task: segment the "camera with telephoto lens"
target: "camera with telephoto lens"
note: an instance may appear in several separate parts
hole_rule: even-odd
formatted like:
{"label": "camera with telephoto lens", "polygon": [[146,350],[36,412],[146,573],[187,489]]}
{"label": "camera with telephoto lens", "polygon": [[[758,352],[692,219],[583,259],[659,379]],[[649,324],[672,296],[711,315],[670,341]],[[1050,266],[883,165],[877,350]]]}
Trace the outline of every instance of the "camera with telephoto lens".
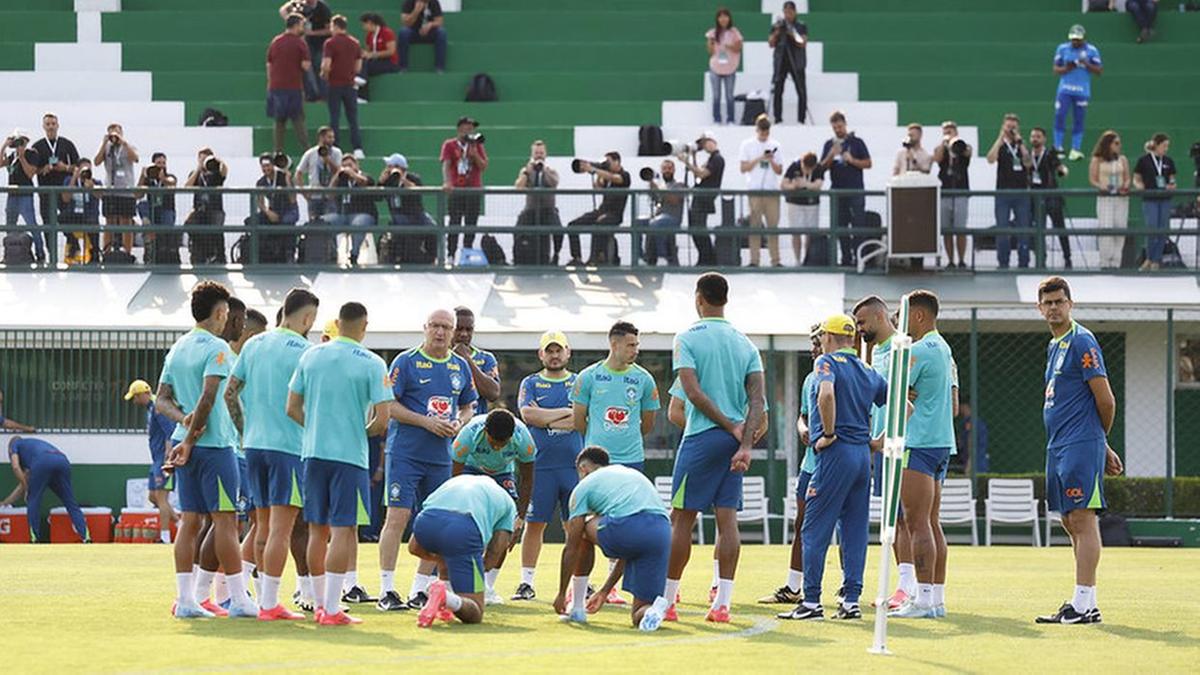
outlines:
{"label": "camera with telephoto lens", "polygon": [[289,14],[303,14],[305,7],[303,0],[293,0],[292,2],[288,3],[287,12]]}
{"label": "camera with telephoto lens", "polygon": [[78,178],[80,183],[91,180],[92,178],[92,172],[90,168],[84,168],[79,171]]}
{"label": "camera with telephoto lens", "polygon": [[9,144],[13,147],[19,149],[23,148],[27,145],[29,140],[28,137],[23,136],[19,135],[9,136]]}
{"label": "camera with telephoto lens", "polygon": [[146,177],[151,180],[159,180],[161,173],[161,168],[156,165],[152,165],[146,168]]}
{"label": "camera with telephoto lens", "polygon": [[919,146],[919,143],[911,139],[907,136],[905,136],[902,141],[902,147],[906,149],[913,149]]}
{"label": "camera with telephoto lens", "polygon": [[221,168],[221,162],[214,154],[205,160],[204,166],[205,170],[211,173],[219,173]]}
{"label": "camera with telephoto lens", "polygon": [[485,143],[485,137],[482,133],[478,132],[474,132],[466,136],[466,142],[471,143],[481,144]]}
{"label": "camera with telephoto lens", "polygon": [[656,175],[655,171],[649,167],[645,167],[640,170],[639,175],[642,180],[647,182],[655,180]]}
{"label": "camera with telephoto lens", "polygon": [[575,174],[587,173],[588,169],[584,168],[584,164],[590,164],[593,170],[610,171],[610,165],[608,160],[597,162],[576,158],[571,161],[571,169]]}
{"label": "camera with telephoto lens", "polygon": [[949,144],[950,152],[955,156],[960,158],[966,155],[968,148],[967,144],[963,139],[955,137]]}
{"label": "camera with telephoto lens", "polygon": [[690,153],[696,153],[699,149],[697,144],[684,142],[679,140],[671,139],[664,143],[665,154],[685,158]]}
{"label": "camera with telephoto lens", "polygon": [[283,170],[287,170],[290,166],[290,158],[285,152],[278,152],[273,156],[272,161],[276,167]]}
{"label": "camera with telephoto lens", "polygon": [[117,134],[108,134],[108,140],[110,144],[115,146],[120,145],[121,141],[121,137]]}
{"label": "camera with telephoto lens", "polygon": [[330,151],[328,147],[324,145],[319,145],[317,151],[319,156],[322,158],[329,157]]}
{"label": "camera with telephoto lens", "polygon": [[539,172],[544,171],[545,165],[544,161],[540,160],[534,162],[532,167],[535,172]]}

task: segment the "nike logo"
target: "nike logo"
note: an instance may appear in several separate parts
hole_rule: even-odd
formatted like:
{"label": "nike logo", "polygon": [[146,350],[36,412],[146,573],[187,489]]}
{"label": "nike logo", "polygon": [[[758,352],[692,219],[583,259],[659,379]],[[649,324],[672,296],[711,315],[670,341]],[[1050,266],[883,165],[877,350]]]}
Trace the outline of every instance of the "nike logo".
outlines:
{"label": "nike logo", "polygon": [[419,382],[422,386],[431,382],[431,378],[425,378],[423,379],[419,379]]}
{"label": "nike logo", "polygon": [[547,397],[544,396],[539,396],[535,398],[536,401],[540,403],[541,402]]}

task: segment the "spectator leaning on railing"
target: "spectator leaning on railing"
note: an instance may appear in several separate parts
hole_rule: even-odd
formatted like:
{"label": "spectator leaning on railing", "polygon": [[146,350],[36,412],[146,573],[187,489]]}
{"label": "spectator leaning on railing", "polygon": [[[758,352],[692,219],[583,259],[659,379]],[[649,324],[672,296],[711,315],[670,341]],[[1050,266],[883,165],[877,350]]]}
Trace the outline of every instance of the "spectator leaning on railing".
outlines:
{"label": "spectator leaning on railing", "polygon": [[[257,212],[247,219],[247,224],[293,226],[299,221],[299,214],[296,196],[281,190],[292,187],[291,178],[286,165],[286,155],[274,155],[265,152],[259,159],[260,169],[262,174],[256,182],[255,186],[266,191],[255,194]],[[259,261],[267,263],[292,263],[293,235],[267,235],[259,234]]]}
{"label": "spectator leaning on railing", "polygon": [[[1058,179],[1067,177],[1069,170],[1056,150],[1046,147],[1046,131],[1040,127],[1034,127],[1030,133],[1030,157],[1031,161],[1030,174],[1030,188],[1035,191],[1058,189]],[[1034,208],[1039,220],[1036,224],[1037,229],[1043,229],[1046,217],[1050,219],[1052,227],[1060,231],[1059,241],[1063,254],[1065,269],[1073,269],[1070,240],[1066,232],[1064,201],[1060,195],[1053,194],[1042,197],[1034,197]]]}
{"label": "spectator leaning on railing", "polygon": [[362,50],[362,67],[355,81],[358,86],[359,99],[370,100],[369,80],[372,76],[397,72],[399,68],[399,57],[397,49],[397,38],[394,32],[387,26],[384,18],[376,13],[364,13],[360,17],[364,38]]}
{"label": "spectator leaning on railing", "polygon": [[402,9],[402,25],[398,34],[399,50],[399,67],[401,72],[407,71],[409,64],[409,46],[414,43],[433,43],[435,48],[435,71],[441,73],[446,69],[447,35],[444,25],[443,11],[439,0],[405,0]]}
{"label": "spectator leaning on railing", "polygon": [[[176,221],[175,195],[164,192],[138,192],[137,210],[143,225],[160,226],[174,226]],[[172,233],[152,233],[145,233],[144,263],[178,263],[178,236]],[[138,187],[161,188],[173,188],[177,186],[177,177],[168,171],[166,154],[156,151],[151,158],[151,164],[143,168],[138,183]]]}
{"label": "spectator leaning on railing", "polygon": [[[557,265],[563,242],[562,223],[556,204],[555,195],[551,192],[530,192],[526,197],[525,206],[516,219],[517,226],[544,226],[554,228],[552,251],[549,245],[551,236],[520,234],[515,237],[514,250],[514,262],[520,264]],[[559,173],[546,163],[547,149],[543,140],[536,140],[531,146],[529,161],[519,170],[515,185],[517,189],[553,190],[559,185]]]}
{"label": "spectator leaning on railing", "polygon": [[[377,197],[366,191],[358,195],[352,192],[337,195],[340,203],[339,215],[334,222],[340,225],[347,225],[363,232],[353,232],[350,236],[349,264],[357,267],[360,250],[367,236],[366,230],[376,225],[376,205]],[[334,186],[340,188],[368,188],[375,185],[375,180],[361,171],[358,161],[352,156],[347,155],[342,158],[342,167],[334,178]],[[326,219],[331,219],[327,214]]]}
{"label": "spectator leaning on railing", "polygon": [[287,121],[291,121],[301,148],[308,145],[302,94],[304,74],[312,67],[309,49],[301,37],[304,33],[304,18],[298,14],[291,14],[286,17],[286,29],[272,40],[266,54],[267,86],[266,114],[274,121],[273,139],[275,152],[284,151],[284,141]]}
{"label": "spectator leaning on railing", "polygon": [[[1129,194],[1131,183],[1130,171],[1127,158],[1121,153],[1121,139],[1114,130],[1106,130],[1099,138],[1093,151],[1089,169],[1089,183],[1101,193],[1096,202],[1097,224],[1099,228],[1112,229],[1124,229],[1128,226]],[[1100,265],[1101,269],[1114,269],[1122,267],[1125,236],[1098,236]]]}
{"label": "spectator leaning on railing", "polygon": [[[815,192],[820,190],[824,182],[824,172],[815,154],[809,151],[788,166],[780,186],[782,190]],[[820,223],[819,196],[793,193],[785,195],[787,223],[790,228],[818,228]],[[805,234],[792,234],[792,245],[797,265],[814,265],[823,266],[828,264],[828,245],[825,237]]]}
{"label": "spectator leaning on railing", "polygon": [[[1133,174],[1134,187],[1142,193],[1142,210],[1146,227],[1151,230],[1163,231],[1169,229],[1172,191],[1176,189],[1176,164],[1167,154],[1170,144],[1170,137],[1164,133],[1156,133],[1146,145],[1146,153],[1136,163]],[[1142,270],[1156,270],[1161,268],[1166,238],[1156,233],[1149,238],[1146,259],[1141,266]]]}
{"label": "spectator leaning on railing", "polygon": [[[443,189],[449,193],[448,205],[449,227],[464,225],[468,228],[475,228],[482,210],[483,195],[477,192],[471,193],[454,192],[460,188],[476,189],[482,187],[482,177],[488,166],[488,157],[484,145],[484,136],[476,131],[480,123],[472,118],[465,116],[458,118],[455,136],[444,141],[440,151],[443,179]],[[458,234],[449,234],[448,239],[448,253],[452,261],[457,250]],[[474,233],[466,232],[462,235],[464,248],[472,248],[474,241]]]}
{"label": "spectator leaning on railing", "polygon": [[[941,143],[935,147],[932,156],[932,161],[938,165],[938,176],[943,190],[970,190],[968,170],[974,148],[958,136],[958,129],[955,121],[947,120],[941,124],[943,136]],[[943,228],[964,228],[967,224],[969,197],[965,195],[952,196],[943,194],[941,198],[941,224]],[[967,236],[962,234],[955,235],[947,234],[942,237],[947,259],[947,269],[955,267],[955,252],[958,259],[957,268],[966,269],[965,261],[967,242]]]}
{"label": "spectator leaning on railing", "polygon": [[[423,186],[420,174],[410,171],[405,155],[395,153],[385,158],[385,166],[377,182],[380,186],[401,189],[401,194],[390,193],[387,199],[392,226],[425,226],[431,230],[436,226],[432,217],[425,211],[421,193],[411,189]],[[429,263],[435,260],[437,252],[437,236],[432,234],[401,234],[392,236],[391,255],[396,263]]]}
{"label": "spectator leaning on railing", "polygon": [[[775,192],[779,186],[778,177],[782,172],[781,148],[777,142],[770,138],[771,123],[766,114],[760,114],[755,123],[755,136],[745,139],[739,149],[740,170],[745,176],[748,190],[752,191],[749,197],[749,215],[748,220],[750,257],[749,266],[758,267],[761,254],[761,238],[758,231],[766,228],[777,229],[779,219],[779,196]],[[772,266],[780,266],[778,235],[768,235],[767,244]],[[754,192],[768,192],[765,194],[754,194]]]}
{"label": "spectator leaning on railing", "polygon": [[[697,266],[711,266],[717,263],[713,242],[707,231],[707,219],[709,215],[716,212],[716,194],[698,194],[693,196],[688,213],[688,225],[697,253]],[[706,153],[707,157],[703,166],[699,166],[694,152],[688,159],[687,165],[697,180],[693,188],[699,190],[717,190],[721,188],[725,166],[725,159],[720,153],[717,140],[711,131],[705,130],[696,141],[698,148]]]}
{"label": "spectator leaning on railing", "polygon": [[[986,155],[988,163],[997,165],[996,191],[1013,191],[1009,194],[997,194],[994,199],[994,213],[997,228],[1029,228],[1031,224],[1031,205],[1028,193],[1030,161],[1028,148],[1024,144],[1020,131],[1020,120],[1016,114],[1009,113],[1004,116],[1001,128],[996,139]],[[1009,269],[1013,234],[997,234],[996,239],[996,250],[999,268]],[[1018,263],[1020,268],[1027,268],[1030,263],[1030,237],[1026,234],[1016,236],[1018,248]]]}
{"label": "spectator leaning on railing", "polygon": [[355,86],[355,75],[362,70],[363,63],[361,46],[356,39],[347,34],[347,20],[343,15],[336,15],[331,22],[333,36],[325,42],[320,75],[328,84],[327,100],[330,117],[330,124],[335,134],[335,140],[339,140],[341,109],[345,109],[355,159],[363,159],[362,141],[358,121],[358,96]]}
{"label": "spectator leaning on railing", "polygon": [[722,91],[726,110],[726,124],[734,124],[734,92],[737,70],[739,66],[743,45],[743,36],[733,23],[732,15],[727,8],[722,7],[717,10],[715,18],[715,27],[706,32],[706,45],[709,55],[709,77],[713,98],[712,108],[714,124],[721,124],[721,113]]}
{"label": "spectator leaning on railing", "polygon": [[[122,125],[113,123],[108,126],[100,147],[93,161],[97,167],[103,165],[106,170],[108,188],[113,189],[134,187],[136,181],[134,165],[140,161],[138,150],[124,138]],[[103,208],[106,224],[119,226],[132,225],[135,208],[135,201],[133,192],[107,192],[103,201]],[[121,234],[122,247],[126,253],[132,253],[134,235],[132,231]],[[105,231],[102,244],[106,251],[113,242],[113,235]]]}
{"label": "spectator leaning on railing", "polygon": [[[827,171],[830,178],[830,187],[835,190],[864,190],[863,171],[872,167],[873,163],[865,142],[848,129],[845,115],[839,110],[830,115],[830,122],[834,137],[826,141],[822,149],[821,166]],[[865,196],[842,196],[837,199],[838,206],[832,218],[836,228],[844,229],[839,238],[842,266],[852,266],[856,265],[858,238],[845,232],[846,228],[865,226]]]}

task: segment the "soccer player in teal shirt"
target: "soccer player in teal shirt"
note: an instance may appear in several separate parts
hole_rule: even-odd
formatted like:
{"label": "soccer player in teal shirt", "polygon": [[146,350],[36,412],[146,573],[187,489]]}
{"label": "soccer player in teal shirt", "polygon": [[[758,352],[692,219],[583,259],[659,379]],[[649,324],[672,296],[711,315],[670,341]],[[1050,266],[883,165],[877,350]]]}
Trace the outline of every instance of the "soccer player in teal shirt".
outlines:
{"label": "soccer player in teal shirt", "polygon": [[1106,441],[1116,415],[1116,402],[1109,382],[1102,352],[1093,332],[1071,320],[1073,304],[1068,282],[1059,276],[1042,281],[1038,289],[1038,306],[1053,335],[1048,346],[1043,409],[1047,437],[1046,494],[1048,510],[1060,513],[1064,527],[1070,536],[1075,560],[1075,591],[1071,601],[1065,603],[1052,615],[1036,617],[1037,623],[1084,624],[1100,623],[1102,619],[1096,603],[1096,573],[1102,548],[1097,513],[1106,507],[1103,489],[1103,475],[1120,475],[1123,469],[1121,460]]}
{"label": "soccer player in teal shirt", "polygon": [[357,541],[357,526],[369,523],[368,435],[380,434],[387,423],[393,400],[385,361],[361,345],[368,324],[367,310],[361,303],[348,302],[338,310],[338,338],[305,351],[291,379],[286,407],[287,415],[303,428],[302,453],[304,464],[303,513],[309,528],[308,563],[319,605],[315,614],[319,625],[345,625],[361,623],[361,619],[352,618],[340,608],[345,573],[349,569]]}
{"label": "soccer player in teal shirt", "polygon": [[454,352],[468,361],[470,367],[472,379],[479,396],[476,402],[476,414],[487,414],[488,405],[498,400],[501,394],[500,375],[498,367],[498,361],[493,353],[473,347],[473,342],[475,327],[475,316],[472,310],[464,306],[458,306],[455,310]]}
{"label": "soccer player in teal shirt", "polygon": [[[581,452],[576,462],[581,479],[572,494],[560,575],[559,593],[552,604],[556,612],[576,622],[587,622],[582,601],[586,598],[588,578],[594,563],[594,545],[598,544],[607,556],[618,560],[602,588],[586,600],[586,613],[596,613],[603,605],[618,580],[624,577],[623,588],[634,596],[631,615],[633,625],[644,631],[654,631],[661,625],[670,602],[662,596],[671,546],[671,529],[667,512],[653,484],[639,471],[620,465],[611,465],[606,451],[598,447],[588,447]],[[568,608],[566,599],[568,584],[572,587],[573,606]]]}
{"label": "soccer player in teal shirt", "polygon": [[223,397],[223,391],[235,357],[226,342],[217,336],[225,329],[230,293],[222,284],[208,280],[198,283],[191,292],[191,313],[196,322],[195,328],[177,340],[165,358],[155,401],[158,411],[178,424],[171,438],[175,443],[164,467],[176,471],[177,487],[182,514],[174,549],[177,589],[174,615],[178,618],[213,617],[214,613],[200,607],[195,594],[199,587],[205,594],[218,565],[201,570],[203,578],[193,578],[193,562],[204,516],[211,518],[217,564],[226,571],[231,597],[229,616],[257,618],[258,610],[247,595],[238,543],[235,503],[239,482],[238,467],[234,449],[239,439]]}
{"label": "soccer player in teal shirt", "polygon": [[742,478],[749,465],[755,434],[743,431],[759,429],[764,413],[764,385],[762,361],[755,345],[724,318],[729,290],[727,279],[717,273],[705,273],[696,280],[695,305],[700,320],[675,337],[673,365],[685,393],[686,428],[676,457],[672,481],[672,503],[675,513],[672,525],[672,551],[664,597],[674,600],[691,551],[691,533],[699,510],[714,509],[718,532],[719,584],[706,621],[729,623],[729,611],[740,544],[736,517],[742,496]]}
{"label": "soccer player in teal shirt", "polygon": [[449,622],[454,616],[464,623],[481,623],[484,611],[484,586],[483,571],[485,566],[494,565],[497,558],[511,547],[517,510],[511,497],[489,476],[459,475],[445,482],[429,496],[414,522],[408,551],[420,559],[445,570],[449,581],[435,580],[428,586],[427,599],[418,616],[418,627],[430,627],[437,618]]}
{"label": "soccer player in teal shirt", "polygon": [[[250,483],[248,489],[256,509],[255,548],[261,581],[259,601],[260,620],[302,619],[303,615],[290,612],[278,602],[279,589],[295,521],[303,505],[302,428],[287,415],[288,386],[303,354],[311,346],[306,337],[315,322],[319,299],[307,289],[294,288],[285,297],[282,325],[272,331],[255,336],[245,343],[235,364],[225,396],[227,404],[236,423],[240,420]],[[306,560],[297,560],[297,573],[308,577]]]}

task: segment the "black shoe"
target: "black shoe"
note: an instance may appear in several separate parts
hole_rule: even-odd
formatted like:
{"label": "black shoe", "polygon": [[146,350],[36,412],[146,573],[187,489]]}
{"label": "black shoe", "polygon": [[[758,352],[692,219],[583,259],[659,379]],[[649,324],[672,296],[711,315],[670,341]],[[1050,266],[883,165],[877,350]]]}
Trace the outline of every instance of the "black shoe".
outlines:
{"label": "black shoe", "polygon": [[587,587],[586,595],[585,599],[589,599],[596,593],[596,589],[593,585],[589,584]]}
{"label": "black shoe", "polygon": [[1064,262],[1064,267],[1069,270],[1073,268],[1072,261],[1070,258],[1066,258]]}
{"label": "black shoe", "polygon": [[315,607],[313,602],[305,599],[299,592],[293,593],[293,602],[296,607],[302,611],[310,613],[314,611]]}
{"label": "black shoe", "polygon": [[965,263],[965,261],[961,261],[957,264],[958,269],[963,269],[963,270],[967,269],[967,267]]}
{"label": "black shoe", "polygon": [[777,589],[770,595],[761,598],[757,601],[762,604],[789,604],[800,603],[803,598],[802,590],[794,590],[785,584]]}
{"label": "black shoe", "polygon": [[407,608],[418,610],[424,607],[428,600],[428,596],[426,592],[422,591],[414,594],[407,600]]}
{"label": "black shoe", "polygon": [[342,602],[350,604],[362,604],[366,603],[377,602],[378,599],[370,596],[368,592],[360,586],[356,585],[344,593],[342,598]]}
{"label": "black shoe", "polygon": [[377,603],[377,609],[380,611],[390,612],[395,611],[407,611],[411,607],[393,590],[382,595]]}
{"label": "black shoe", "polygon": [[1055,614],[1039,616],[1034,621],[1039,624],[1088,624],[1101,622],[1100,614],[1098,609],[1094,609],[1081,613],[1075,610],[1071,603],[1065,602]]}
{"label": "black shoe", "polygon": [[862,617],[862,613],[858,604],[848,605],[843,602],[839,604],[837,612],[834,617],[834,619],[841,620],[860,620]]}
{"label": "black shoe", "polygon": [[845,588],[843,584],[838,590],[835,595],[837,601],[840,605],[845,603]]}
{"label": "black shoe", "polygon": [[532,600],[536,597],[536,593],[533,587],[529,584],[522,582],[511,597],[511,600],[518,601],[525,601]]}
{"label": "black shoe", "polygon": [[583,266],[583,262],[578,258],[572,257],[566,264],[567,267],[579,267]]}
{"label": "black shoe", "polygon": [[777,618],[787,620],[810,620],[819,621],[824,620],[823,607],[819,605],[814,608],[809,608],[802,603],[798,604],[792,611],[777,614]]}

